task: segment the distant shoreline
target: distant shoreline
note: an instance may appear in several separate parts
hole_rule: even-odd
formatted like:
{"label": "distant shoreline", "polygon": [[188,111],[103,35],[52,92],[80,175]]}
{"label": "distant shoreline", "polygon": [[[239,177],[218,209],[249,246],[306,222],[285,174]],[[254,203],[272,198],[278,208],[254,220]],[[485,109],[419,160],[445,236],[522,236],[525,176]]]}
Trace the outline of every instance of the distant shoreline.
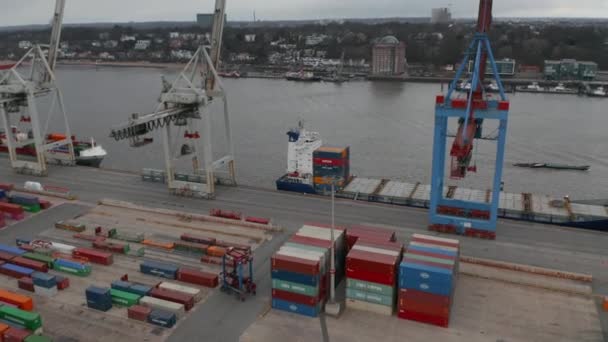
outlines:
{"label": "distant shoreline", "polygon": [[57,65],[70,66],[90,66],[128,68],[145,68],[168,69],[179,69],[183,68],[187,64],[181,63],[164,63],[140,61],[124,62],[101,61],[83,60],[77,60],[73,61],[69,60],[60,60]]}

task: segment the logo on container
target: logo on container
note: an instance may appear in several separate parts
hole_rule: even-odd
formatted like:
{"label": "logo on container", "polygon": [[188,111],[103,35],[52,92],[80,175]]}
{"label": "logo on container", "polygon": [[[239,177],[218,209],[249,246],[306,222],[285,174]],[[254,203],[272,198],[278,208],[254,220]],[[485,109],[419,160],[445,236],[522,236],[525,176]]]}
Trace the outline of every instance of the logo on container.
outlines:
{"label": "logo on container", "polygon": [[297,306],[292,304],[289,306],[289,308],[291,311],[295,311],[297,310]]}
{"label": "logo on container", "polygon": [[422,272],[421,274],[420,272],[420,277],[424,279],[426,279],[430,278],[430,275],[428,273],[424,272]]}
{"label": "logo on container", "polygon": [[423,284],[425,283],[421,284],[420,283],[420,288],[424,290],[428,290],[429,289],[429,285],[427,284]]}

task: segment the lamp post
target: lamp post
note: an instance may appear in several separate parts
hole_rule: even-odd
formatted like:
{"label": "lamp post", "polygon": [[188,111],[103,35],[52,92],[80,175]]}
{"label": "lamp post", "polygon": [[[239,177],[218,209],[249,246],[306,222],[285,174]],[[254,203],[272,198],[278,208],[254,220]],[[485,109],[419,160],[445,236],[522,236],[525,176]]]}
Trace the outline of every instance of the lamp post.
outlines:
{"label": "lamp post", "polygon": [[334,231],[335,227],[335,185],[336,179],[333,177],[329,178],[331,186],[331,215],[330,244],[330,300],[326,303],[325,308],[325,312],[329,315],[336,317],[340,315],[341,311],[341,307],[340,303],[335,300],[335,272],[336,274],[335,265],[335,235]]}

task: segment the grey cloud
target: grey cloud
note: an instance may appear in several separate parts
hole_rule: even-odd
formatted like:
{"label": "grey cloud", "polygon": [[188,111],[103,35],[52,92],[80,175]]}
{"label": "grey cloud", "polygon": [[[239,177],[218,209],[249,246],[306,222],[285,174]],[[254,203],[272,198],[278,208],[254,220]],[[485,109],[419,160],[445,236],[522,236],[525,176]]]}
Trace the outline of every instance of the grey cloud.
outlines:
{"label": "grey cloud", "polygon": [[[252,13],[256,10],[257,17],[263,19],[295,19],[361,17],[412,17],[429,16],[431,8],[452,4],[452,11],[456,17],[473,17],[476,13],[478,0],[297,0],[228,0],[227,10],[229,17],[234,20],[247,20],[252,18]],[[109,22],[174,20],[181,21],[194,20],[196,12],[210,12],[213,7],[214,0],[67,0],[66,16],[65,21],[69,23],[92,22],[100,21]],[[538,17],[608,17],[608,0],[495,0],[495,15],[503,17],[515,16]],[[0,0],[3,9],[0,13],[0,26],[35,24],[40,24],[49,22],[55,0]]]}

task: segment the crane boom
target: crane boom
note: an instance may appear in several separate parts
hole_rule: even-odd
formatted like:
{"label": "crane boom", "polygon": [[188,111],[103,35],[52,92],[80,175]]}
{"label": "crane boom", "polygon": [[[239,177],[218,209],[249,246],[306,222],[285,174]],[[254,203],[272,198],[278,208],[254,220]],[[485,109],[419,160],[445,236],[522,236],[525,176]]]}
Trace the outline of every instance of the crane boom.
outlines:
{"label": "crane boom", "polygon": [[[219,70],[220,59],[221,57],[222,40],[225,23],[225,10],[226,0],[216,0],[215,4],[213,25],[212,29],[211,40],[210,58],[213,65],[216,70]],[[214,91],[216,79],[212,73],[208,73],[207,77],[206,88],[207,91]]]}
{"label": "crane boom", "polygon": [[[49,47],[48,60],[49,67],[51,71],[55,71],[56,61],[60,43],[65,7],[66,0],[56,0],[55,12],[52,21],[52,27],[50,43]],[[46,74],[45,78],[47,82],[49,79],[50,75]]]}

